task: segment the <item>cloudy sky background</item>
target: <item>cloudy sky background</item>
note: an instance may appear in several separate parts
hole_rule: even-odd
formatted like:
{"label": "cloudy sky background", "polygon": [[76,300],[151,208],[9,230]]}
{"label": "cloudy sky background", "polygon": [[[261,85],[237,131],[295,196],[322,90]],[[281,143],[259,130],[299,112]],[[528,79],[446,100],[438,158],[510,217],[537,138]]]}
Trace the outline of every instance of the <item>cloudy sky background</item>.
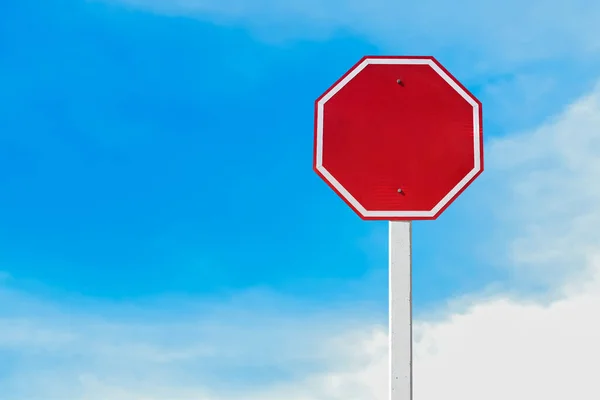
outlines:
{"label": "cloudy sky background", "polygon": [[593,1],[483,3],[426,1],[413,5],[376,0],[369,2],[161,0],[93,1],[58,0],[52,1],[10,0],[0,6],[0,226],[0,400],[348,400],[385,400],[387,359],[386,224],[361,222],[311,171],[313,100],[363,54],[433,54],[485,103],[486,172],[438,221],[415,223],[415,400],[431,400],[446,396],[467,400],[598,399],[600,279],[600,75],[600,5]]}

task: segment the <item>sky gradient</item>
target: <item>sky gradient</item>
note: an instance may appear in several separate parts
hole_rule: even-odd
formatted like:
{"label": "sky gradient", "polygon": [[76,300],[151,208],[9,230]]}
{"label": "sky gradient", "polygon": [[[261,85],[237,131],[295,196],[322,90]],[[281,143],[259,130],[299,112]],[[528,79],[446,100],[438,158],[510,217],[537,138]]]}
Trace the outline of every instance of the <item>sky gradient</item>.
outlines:
{"label": "sky gradient", "polygon": [[[600,237],[595,228],[599,222],[600,92],[596,83],[600,62],[600,5],[586,1],[482,4],[464,0],[451,9],[434,0],[405,8],[383,0],[363,2],[146,0],[114,1],[5,1],[0,5],[0,245],[0,392],[9,400],[223,400],[321,400],[384,399],[387,308],[387,223],[361,221],[312,171],[313,101],[364,54],[434,54],[483,104],[487,171],[436,221],[414,223],[414,296],[416,324],[415,400],[431,400],[448,391],[466,400],[497,399],[484,388],[501,374],[511,375],[520,389],[514,400],[537,398],[557,399],[570,386],[582,392],[569,398],[595,400],[600,392],[588,376],[600,355],[597,315]],[[559,361],[582,367],[559,376],[543,368],[550,347]],[[466,385],[460,376],[478,376],[478,363],[490,363],[476,385]],[[511,351],[518,351],[523,367],[508,373]],[[518,377],[530,368],[540,372],[527,381]],[[546,385],[548,392],[534,392],[541,382],[560,382]],[[564,342],[585,346],[562,351]],[[541,335],[546,348],[533,346]]]}

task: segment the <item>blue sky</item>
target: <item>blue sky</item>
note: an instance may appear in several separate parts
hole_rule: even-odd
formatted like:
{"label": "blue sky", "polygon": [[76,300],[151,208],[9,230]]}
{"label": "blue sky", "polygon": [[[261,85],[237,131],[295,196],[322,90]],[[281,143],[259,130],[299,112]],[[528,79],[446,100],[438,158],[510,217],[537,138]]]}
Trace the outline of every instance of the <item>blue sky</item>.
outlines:
{"label": "blue sky", "polygon": [[[310,298],[342,295],[334,281],[359,280],[385,267],[385,224],[360,222],[311,171],[313,100],[362,55],[382,51],[360,39],[339,35],[326,42],[293,41],[279,46],[263,44],[241,29],[223,28],[181,17],[167,18],[104,4],[68,3],[59,8],[48,5],[31,15],[26,5],[10,7],[5,18],[20,22],[8,23],[2,68],[3,170],[11,172],[3,176],[3,262],[14,279],[39,282],[54,290],[106,298],[136,298],[176,293],[203,296],[220,296],[232,291],[262,286]],[[434,265],[437,257],[427,251],[432,244],[452,257],[452,247],[426,237],[441,237],[452,223],[452,212],[437,224],[420,224],[416,229],[416,264]],[[423,301],[452,293],[442,276],[427,279],[439,283],[418,292]],[[369,296],[378,302],[385,301],[384,285]],[[489,126],[489,134],[499,133],[497,127]]]}
{"label": "blue sky", "polygon": [[[387,224],[361,221],[312,171],[313,100],[364,54],[433,54],[484,103],[484,130],[490,154],[489,169],[438,221],[414,224],[414,293],[417,316],[442,312],[449,303],[483,293],[518,292],[520,298],[547,292],[558,285],[549,275],[563,277],[563,269],[543,270],[544,259],[520,256],[522,247],[533,249],[544,215],[526,227],[519,213],[537,209],[529,204],[547,192],[523,192],[518,179],[545,170],[544,160],[554,156],[532,156],[539,164],[522,164],[518,174],[507,158],[519,160],[519,151],[506,152],[513,142],[525,143],[563,114],[566,107],[592,90],[600,61],[600,43],[593,22],[600,10],[593,4],[582,14],[583,1],[554,8],[538,1],[525,6],[514,2],[485,6],[469,1],[450,11],[433,0],[406,8],[379,0],[368,7],[360,2],[300,3],[133,0],[129,1],[6,1],[0,5],[0,171],[0,299],[0,331],[15,333],[0,348],[0,388],[15,399],[57,400],[85,398],[85,390],[103,394],[99,386],[131,387],[109,374],[122,367],[127,380],[162,378],[165,399],[224,399],[230,397],[201,397],[189,382],[212,382],[205,390],[215,396],[249,385],[271,393],[273,382],[289,382],[330,365],[317,356],[324,341],[356,327],[368,330],[386,323]],[[153,360],[160,368],[127,375],[149,361],[135,354],[114,366],[106,355],[138,340],[151,348],[193,354],[196,347],[218,348],[215,353],[176,364]],[[53,354],[58,338],[77,338],[71,349],[102,347],[102,361],[77,351]],[[22,382],[37,382],[38,389],[50,381],[73,392],[46,391],[46,398]],[[313,355],[305,363],[297,357],[303,350]],[[528,148],[545,148],[540,138]],[[45,348],[43,356],[30,349]]]}

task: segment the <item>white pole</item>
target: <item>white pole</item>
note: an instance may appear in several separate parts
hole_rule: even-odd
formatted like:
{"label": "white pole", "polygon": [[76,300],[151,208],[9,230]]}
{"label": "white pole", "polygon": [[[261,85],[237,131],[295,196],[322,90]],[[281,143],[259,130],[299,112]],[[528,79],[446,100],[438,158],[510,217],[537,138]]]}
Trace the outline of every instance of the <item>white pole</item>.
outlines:
{"label": "white pole", "polygon": [[412,262],[411,239],[412,228],[410,221],[389,221],[389,336],[390,400],[412,400]]}

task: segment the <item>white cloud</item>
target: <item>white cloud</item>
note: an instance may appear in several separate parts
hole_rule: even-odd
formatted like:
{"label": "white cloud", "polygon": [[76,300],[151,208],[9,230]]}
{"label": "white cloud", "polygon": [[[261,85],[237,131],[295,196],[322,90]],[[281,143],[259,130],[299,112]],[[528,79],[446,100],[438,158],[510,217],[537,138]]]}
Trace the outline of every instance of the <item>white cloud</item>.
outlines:
{"label": "white cloud", "polygon": [[[376,46],[375,52],[406,54],[433,54],[482,100],[486,110],[495,110],[486,114],[486,126],[500,127],[503,131],[530,126],[544,116],[556,112],[558,107],[580,95],[595,75],[600,62],[600,2],[593,0],[533,0],[527,1],[511,0],[492,2],[473,0],[444,1],[440,0],[401,1],[385,0],[286,0],[93,0],[99,2],[108,2],[169,16],[183,16],[227,26],[243,27],[261,40],[270,43],[285,43],[297,39],[326,39],[340,36],[357,38]],[[231,57],[239,56],[239,49],[231,48]],[[285,47],[285,53],[293,52],[295,48]],[[348,49],[346,53],[352,55],[354,50]],[[308,62],[318,62],[315,57]],[[258,64],[270,62],[258,60]]]}
{"label": "white cloud", "polygon": [[596,257],[600,244],[600,235],[597,228],[600,223],[600,185],[596,184],[600,176],[600,89],[598,85],[592,93],[572,105],[561,115],[533,132],[513,136],[491,142],[489,148],[488,167],[493,175],[490,181],[496,200],[493,204],[499,212],[498,216],[506,231],[517,236],[512,242],[511,255],[512,264],[520,268],[527,266],[537,272],[536,279],[546,278],[561,281],[565,274],[589,273],[590,258]]}
{"label": "white cloud", "polygon": [[337,0],[330,1],[312,0],[279,1],[275,0],[106,0],[115,1],[165,14],[187,15],[228,24],[244,25],[253,29],[266,39],[275,41],[295,37],[318,37],[340,31],[349,32],[366,37],[392,51],[402,50],[411,53],[436,53],[451,50],[468,63],[477,62],[476,68],[497,69],[500,64],[511,64],[539,60],[587,56],[600,52],[600,29],[597,23],[600,18],[600,3],[592,0],[558,0],[550,1],[536,0],[525,2],[514,0],[499,2],[483,2],[475,0],[464,0],[450,3],[437,0],[426,0],[417,2]]}
{"label": "white cloud", "polygon": [[[250,298],[234,299],[228,307],[178,313],[179,320],[133,309],[134,320],[113,310],[82,313],[73,305],[45,304],[6,289],[0,293],[0,393],[9,400],[228,400],[243,398],[249,400],[382,400],[386,398],[387,338],[380,316],[370,317],[367,311],[353,314],[349,308],[320,313],[297,313],[290,305],[278,300],[279,311],[263,311]],[[415,400],[458,398],[463,400],[598,399],[600,394],[597,372],[600,368],[600,235],[597,228],[600,221],[600,86],[537,130],[493,141],[488,148],[487,185],[503,195],[492,203],[499,212],[496,228],[512,235],[510,262],[516,274],[527,273],[530,280],[547,278],[548,296],[541,300],[524,298],[518,294],[497,294],[490,298],[473,297],[459,309],[451,308],[433,318],[424,316],[415,327]]]}

